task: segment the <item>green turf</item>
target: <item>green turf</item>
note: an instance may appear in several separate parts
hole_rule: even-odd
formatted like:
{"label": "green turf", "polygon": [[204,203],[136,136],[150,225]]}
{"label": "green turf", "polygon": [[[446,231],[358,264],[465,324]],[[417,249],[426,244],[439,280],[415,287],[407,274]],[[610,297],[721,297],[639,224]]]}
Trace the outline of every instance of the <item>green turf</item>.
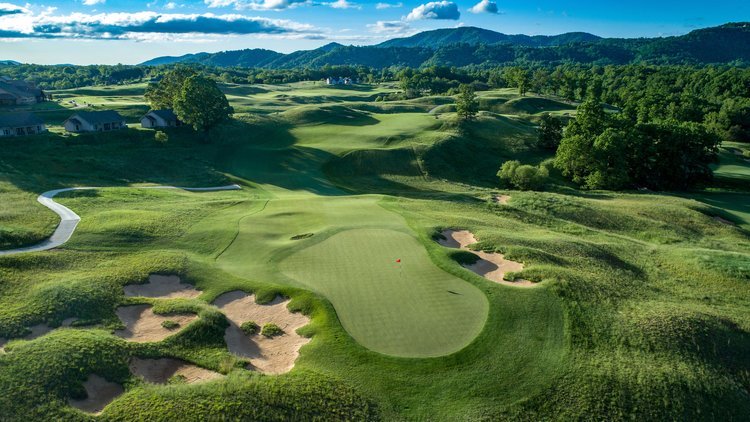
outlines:
{"label": "green turf", "polygon": [[[509,191],[498,186],[494,172],[508,158],[536,165],[551,154],[535,147],[538,113],[568,114],[567,105],[553,98],[519,97],[512,88],[481,92],[479,119],[458,127],[449,97],[428,97],[405,101],[373,102],[375,96],[395,91],[391,85],[350,89],[307,82],[287,85],[222,86],[238,113],[235,120],[203,136],[186,129],[170,130],[167,144],[155,143],[152,131],[136,129],[110,134],[61,136],[59,124],[68,112],[64,96],[118,109],[132,122],[144,110],[143,85],[87,88],[56,93],[64,103],[41,105],[52,118],[52,134],[24,139],[0,150],[0,248],[35,243],[52,232],[57,218],[34,200],[39,192],[58,187],[92,185],[111,188],[60,195],[59,200],[84,218],[70,242],[55,251],[0,258],[0,338],[11,338],[0,358],[0,419],[88,420],[87,416],[67,406],[68,398],[82,396],[81,382],[92,371],[124,383],[127,393],[105,409],[102,419],[280,419],[369,420],[743,420],[750,411],[750,311],[747,285],[750,250],[747,165],[729,149],[722,150],[713,187],[686,193],[577,191],[555,175],[546,193]],[[228,321],[209,303],[220,294],[237,289],[253,292],[262,303],[282,294],[292,298],[291,308],[310,315],[312,323],[300,332],[311,337],[291,373],[273,378],[250,373],[227,350],[222,336]],[[445,228],[465,228],[476,234],[481,249],[496,250],[526,266],[518,276],[542,283],[533,289],[500,286],[459,266],[464,257],[435,243],[434,236]],[[199,313],[200,318],[173,337],[153,345],[128,344],[110,333],[119,325],[114,312],[117,305],[152,302],[158,312],[181,310]],[[131,357],[176,357],[229,375],[223,380],[200,386],[148,386],[128,374],[124,363]],[[123,297],[122,285],[146,280],[149,273],[175,273],[204,292],[199,299],[158,301]],[[142,184],[207,185],[242,183],[243,191],[200,193],[138,189]],[[33,341],[22,340],[30,326],[44,322],[55,328],[67,317],[80,318],[73,328],[62,328]],[[494,204],[493,195],[511,194],[509,205]]]}
{"label": "green turf", "polygon": [[353,229],[338,233],[283,260],[279,266],[283,273],[331,300],[344,327],[359,343],[377,352],[396,356],[417,357],[439,356],[458,351],[472,341],[483,327],[487,311],[487,301],[481,292],[464,281],[437,269],[429,259],[422,245],[410,235],[399,231],[382,229]]}

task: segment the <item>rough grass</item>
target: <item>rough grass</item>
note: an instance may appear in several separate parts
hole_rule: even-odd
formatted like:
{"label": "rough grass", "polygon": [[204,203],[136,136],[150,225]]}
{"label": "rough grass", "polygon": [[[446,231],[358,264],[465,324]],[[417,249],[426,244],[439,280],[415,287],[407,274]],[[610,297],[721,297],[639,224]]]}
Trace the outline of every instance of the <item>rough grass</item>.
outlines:
{"label": "rough grass", "polygon": [[[0,419],[86,419],[66,404],[68,398],[83,396],[82,381],[92,372],[124,384],[127,392],[106,409],[103,418],[205,420],[220,416],[228,419],[421,420],[565,420],[569,419],[744,420],[750,412],[750,297],[747,289],[750,215],[745,166],[723,153],[714,188],[685,194],[578,192],[556,179],[547,193],[512,192],[509,205],[493,204],[495,171],[506,158],[535,164],[549,156],[534,147],[533,109],[512,111],[513,117],[484,111],[478,120],[459,127],[448,112],[436,118],[414,110],[449,103],[450,99],[436,98],[371,106],[372,97],[390,89],[345,90],[305,83],[287,86],[225,87],[238,111],[259,110],[261,115],[245,115],[204,137],[187,130],[172,131],[167,145],[156,144],[150,131],[132,130],[106,135],[32,137],[0,151],[0,205],[0,227],[17,234],[3,236],[5,248],[41,239],[54,228],[55,216],[35,203],[38,192],[77,184],[119,187],[64,195],[59,200],[84,217],[71,242],[55,251],[0,258],[0,337],[12,339],[0,357]],[[243,361],[229,354],[223,340],[227,319],[208,303],[224,292],[238,289],[253,293],[263,303],[281,294],[292,298],[290,308],[312,317],[302,334],[312,336],[290,374],[272,378],[247,372]],[[150,273],[178,274],[203,292],[200,299],[138,302],[153,304],[155,312],[191,311],[201,318],[158,344],[130,344],[110,334],[119,324],[113,309],[142,300],[123,297],[122,285],[145,281]],[[434,242],[434,234],[448,227],[472,230],[482,249],[499,251],[526,266],[518,276],[543,283],[530,291],[491,283],[460,266],[467,258]],[[206,385],[147,386],[128,375],[126,364],[129,357],[176,357],[229,375]],[[107,92],[79,90],[68,94],[138,111],[142,87],[118,87]],[[137,184],[215,185],[233,180],[244,184],[243,192],[194,193],[132,189]],[[427,358],[402,358],[373,351],[387,343],[402,348],[417,343],[422,354],[431,347],[457,353]],[[481,93],[484,102],[521,107],[530,102],[508,89]],[[80,318],[73,328],[61,328],[33,341],[22,340],[31,326],[42,323],[57,327],[66,317]],[[307,116],[270,115],[300,105]],[[454,300],[475,297],[474,306],[457,306]],[[404,282],[392,255],[402,258]],[[420,324],[441,343],[419,333]],[[349,115],[361,126],[340,124]],[[719,223],[714,216],[730,219],[736,226]]]}

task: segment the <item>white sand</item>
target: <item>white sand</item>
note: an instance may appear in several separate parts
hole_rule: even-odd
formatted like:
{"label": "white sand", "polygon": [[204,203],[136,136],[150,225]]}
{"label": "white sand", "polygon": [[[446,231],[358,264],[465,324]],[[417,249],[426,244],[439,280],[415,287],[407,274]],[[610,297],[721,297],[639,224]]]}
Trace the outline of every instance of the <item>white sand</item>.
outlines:
{"label": "white sand", "polygon": [[505,259],[504,255],[499,253],[490,253],[482,251],[474,251],[467,247],[478,242],[471,232],[464,230],[455,231],[453,230],[445,230],[441,233],[444,239],[438,240],[440,244],[447,247],[468,250],[477,255],[480,259],[475,263],[471,265],[464,265],[464,267],[479,275],[497,283],[502,284],[524,287],[532,287],[537,284],[527,280],[522,280],[508,281],[504,279],[505,274],[511,272],[518,272],[523,270],[523,264],[518,262]]}
{"label": "white sand", "polygon": [[177,376],[183,377],[188,384],[203,382],[223,377],[223,375],[177,359],[168,358],[154,359],[149,359],[133,358],[129,364],[130,371],[150,383],[159,384],[166,384],[170,378]]}
{"label": "white sand", "polygon": [[70,405],[83,411],[89,413],[98,414],[110,403],[117,397],[121,395],[124,391],[121,385],[107,381],[107,380],[95,374],[91,374],[83,385],[87,393],[87,398],[83,400],[69,400]]}
{"label": "white sand", "polygon": [[[117,309],[116,314],[127,327],[123,330],[116,330],[115,335],[134,342],[157,342],[177,333],[183,329],[193,321],[198,318],[197,315],[158,315],[153,312],[151,305],[136,305],[132,306],[124,306]],[[174,321],[180,325],[177,329],[171,330],[164,328],[161,323],[168,320]]]}
{"label": "white sand", "polygon": [[[230,326],[226,329],[225,338],[230,352],[241,357],[249,358],[251,365],[260,372],[268,374],[278,374],[287,372],[293,368],[295,361],[299,355],[299,349],[311,340],[296,333],[296,330],[308,324],[310,319],[300,313],[292,313],[287,308],[289,301],[279,297],[270,303],[264,305],[256,304],[254,296],[241,291],[234,291],[223,294],[213,303],[222,310],[230,321]],[[277,325],[284,331],[283,335],[270,338],[258,334],[248,337],[240,328],[241,324],[252,320],[261,327],[265,324],[272,323]]]}

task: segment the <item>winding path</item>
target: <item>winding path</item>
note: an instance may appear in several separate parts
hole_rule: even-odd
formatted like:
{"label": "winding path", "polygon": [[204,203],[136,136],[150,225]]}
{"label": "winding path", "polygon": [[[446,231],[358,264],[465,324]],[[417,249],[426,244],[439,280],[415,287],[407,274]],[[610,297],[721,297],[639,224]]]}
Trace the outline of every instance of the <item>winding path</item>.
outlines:
{"label": "winding path", "polygon": [[[101,189],[103,187],[76,187],[47,191],[38,196],[37,201],[60,216],[61,220],[51,237],[38,244],[21,248],[0,251],[0,256],[14,255],[24,253],[44,251],[61,246],[69,240],[74,232],[81,218],[74,212],[68,208],[54,201],[53,198],[57,195],[64,192],[79,190]],[[203,192],[229,190],[240,190],[241,188],[238,184],[224,186],[200,188],[191,188],[171,186],[161,186],[135,187],[139,189],[177,189],[195,192]]]}

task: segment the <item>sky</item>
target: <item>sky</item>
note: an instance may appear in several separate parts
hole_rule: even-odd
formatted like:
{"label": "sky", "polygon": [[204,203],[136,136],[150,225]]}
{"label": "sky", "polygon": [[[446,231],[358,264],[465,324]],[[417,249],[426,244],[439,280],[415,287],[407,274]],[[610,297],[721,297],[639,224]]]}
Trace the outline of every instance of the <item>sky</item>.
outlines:
{"label": "sky", "polygon": [[30,3],[0,0],[0,60],[14,60],[25,63],[54,64],[135,64],[158,56],[255,48],[264,48],[286,53],[302,49],[312,49],[331,42],[358,45],[374,44],[391,38],[408,36],[426,30],[464,26],[475,26],[509,34],[552,35],[575,31],[589,32],[604,37],[651,37],[681,35],[694,29],[741,21],[750,21],[750,0],[720,0],[711,2],[692,0],[565,1],[539,0],[439,0],[435,1],[355,0],[45,0]]}

